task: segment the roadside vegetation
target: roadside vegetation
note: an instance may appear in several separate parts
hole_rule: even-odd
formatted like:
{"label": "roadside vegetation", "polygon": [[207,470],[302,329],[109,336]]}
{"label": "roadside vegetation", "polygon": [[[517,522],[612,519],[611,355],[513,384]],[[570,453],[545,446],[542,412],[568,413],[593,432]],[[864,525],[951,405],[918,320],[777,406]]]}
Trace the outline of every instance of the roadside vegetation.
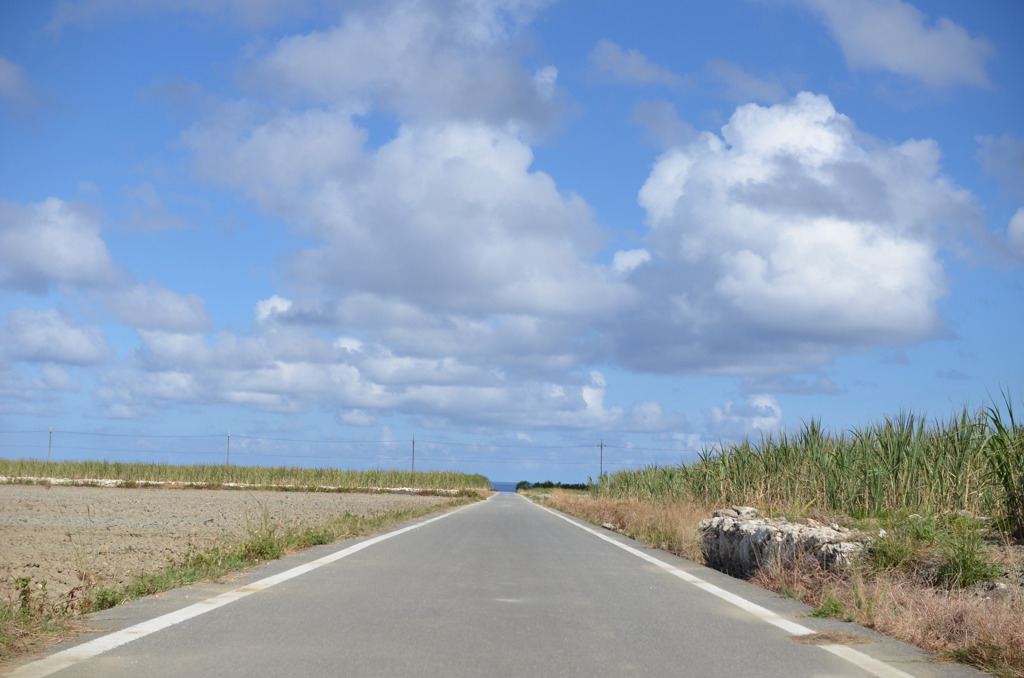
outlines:
{"label": "roadside vegetation", "polygon": [[540,490],[540,491],[553,489],[572,490],[589,490],[589,485],[585,484],[578,484],[555,482],[550,481],[536,482],[532,483],[525,480],[517,483],[516,488],[517,492],[529,490]]}
{"label": "roadside vegetation", "polygon": [[[370,517],[347,513],[320,524],[299,526],[277,523],[265,510],[260,518],[250,522],[243,535],[207,549],[189,551],[183,558],[155,572],[137,574],[124,586],[88,585],[57,599],[47,592],[46,583],[26,577],[15,580],[17,593],[12,600],[0,600],[0,665],[37,646],[70,635],[83,627],[80,615],[109,608],[135,599],[202,581],[214,580],[306,548],[373,533],[425,515],[482,499],[490,481],[482,476],[463,476],[456,473],[352,472],[317,470],[321,478],[332,483],[326,491],[354,491],[384,487],[414,487],[425,493],[449,493],[454,490],[458,494],[442,505],[400,510]],[[0,460],[0,474],[10,476],[12,467],[18,471],[15,475],[36,477],[43,470],[45,477],[88,479],[112,479],[106,472],[116,468],[116,479],[129,481],[125,486],[138,487],[147,482],[182,482],[205,488],[231,483],[252,482],[261,487],[296,485],[301,481],[303,489],[314,491],[326,488],[307,484],[316,476],[302,474],[303,469],[259,469],[232,466],[232,474],[202,476],[197,470],[216,467],[182,467],[180,473],[167,466],[77,463],[15,462]],[[142,479],[132,475],[132,469],[146,472]],[[349,486],[332,484],[347,481]]]}
{"label": "roadside vegetation", "polygon": [[762,514],[802,522],[836,523],[876,535],[862,560],[844,569],[824,570],[813,563],[766,563],[753,578],[753,582],[809,604],[816,615],[848,619],[927,649],[938,657],[967,663],[1000,676],[1024,677],[1024,426],[1015,416],[1009,396],[1001,404],[931,422],[908,412],[845,434],[829,431],[818,421],[809,422],[794,434],[776,434],[706,450],[697,462],[686,466],[653,467],[603,476],[586,494],[551,491],[549,505],[702,563],[703,559],[696,525],[717,509],[737,505],[755,506]]}
{"label": "roadside vegetation", "polygon": [[67,461],[57,462],[0,459],[0,475],[8,478],[10,482],[40,482],[36,479],[68,479],[83,485],[116,479],[124,487],[139,487],[147,484],[166,483],[213,489],[240,485],[250,488],[288,489],[316,491],[357,491],[411,488],[425,490],[487,490],[490,485],[489,479],[481,475],[442,471],[421,472],[394,470],[376,470],[356,471],[327,468],[277,467],[217,465],[183,465],[128,463],[101,461]]}

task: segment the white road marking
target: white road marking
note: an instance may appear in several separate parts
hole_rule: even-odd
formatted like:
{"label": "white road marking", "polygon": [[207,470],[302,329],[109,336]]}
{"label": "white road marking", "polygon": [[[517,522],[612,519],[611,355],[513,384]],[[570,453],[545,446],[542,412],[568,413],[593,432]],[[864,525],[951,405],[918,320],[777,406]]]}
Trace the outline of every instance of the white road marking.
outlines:
{"label": "white road marking", "polygon": [[[815,633],[812,629],[786,619],[776,613],[706,581],[615,539],[554,510],[538,505],[542,509],[591,534],[633,555],[646,561],[679,578],[715,596],[792,635],[805,635]],[[914,678],[914,677],[870,656],[846,646],[838,645],[819,645],[818,647],[840,657],[879,678]]]}
{"label": "white road marking", "polygon": [[42,678],[130,642],[196,617],[255,593],[302,575],[346,557],[383,541],[448,517],[472,504],[424,521],[374,537],[307,563],[161,616],[112,633],[27,664],[8,674],[9,678]]}

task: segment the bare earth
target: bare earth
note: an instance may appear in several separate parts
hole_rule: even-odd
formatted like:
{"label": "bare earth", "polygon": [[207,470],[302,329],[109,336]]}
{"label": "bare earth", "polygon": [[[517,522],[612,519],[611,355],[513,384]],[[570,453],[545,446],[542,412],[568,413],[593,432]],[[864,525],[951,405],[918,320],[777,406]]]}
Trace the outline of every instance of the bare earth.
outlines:
{"label": "bare earth", "polygon": [[0,600],[13,600],[17,594],[16,578],[31,577],[34,587],[44,580],[51,601],[86,583],[109,585],[127,583],[133,573],[153,572],[182,557],[190,547],[202,549],[225,539],[242,538],[248,526],[262,524],[265,513],[279,525],[314,525],[347,513],[370,516],[397,510],[437,505],[450,500],[444,497],[397,494],[366,494],[177,489],[136,489],[0,484]]}

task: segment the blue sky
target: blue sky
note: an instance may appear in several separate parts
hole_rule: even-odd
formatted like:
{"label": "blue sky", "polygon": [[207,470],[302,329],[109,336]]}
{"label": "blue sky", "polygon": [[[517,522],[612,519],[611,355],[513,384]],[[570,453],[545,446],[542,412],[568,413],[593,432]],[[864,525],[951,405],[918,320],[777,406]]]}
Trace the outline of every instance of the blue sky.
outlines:
{"label": "blue sky", "polygon": [[1014,0],[912,3],[889,0],[739,0],[713,3],[516,0],[261,0],[16,0],[0,7],[0,442],[4,455],[220,463],[230,447],[232,463],[406,467],[416,438],[416,468],[453,468],[505,479],[583,481],[598,474],[602,441],[605,470],[688,461],[709,444],[795,428],[813,417],[839,432],[908,410],[934,419],[1021,389],[1024,275],[1024,5]]}

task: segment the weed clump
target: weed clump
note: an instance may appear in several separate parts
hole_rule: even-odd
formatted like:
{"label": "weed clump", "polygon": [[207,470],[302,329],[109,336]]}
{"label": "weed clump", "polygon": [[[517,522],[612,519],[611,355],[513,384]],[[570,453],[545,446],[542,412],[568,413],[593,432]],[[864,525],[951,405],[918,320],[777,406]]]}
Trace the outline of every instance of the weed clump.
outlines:
{"label": "weed clump", "polygon": [[47,581],[34,582],[31,577],[19,577],[14,579],[16,584],[16,598],[12,600],[0,601],[0,662],[10,659],[18,652],[30,647],[44,638],[62,635],[73,628],[71,601],[53,601],[47,591]]}

